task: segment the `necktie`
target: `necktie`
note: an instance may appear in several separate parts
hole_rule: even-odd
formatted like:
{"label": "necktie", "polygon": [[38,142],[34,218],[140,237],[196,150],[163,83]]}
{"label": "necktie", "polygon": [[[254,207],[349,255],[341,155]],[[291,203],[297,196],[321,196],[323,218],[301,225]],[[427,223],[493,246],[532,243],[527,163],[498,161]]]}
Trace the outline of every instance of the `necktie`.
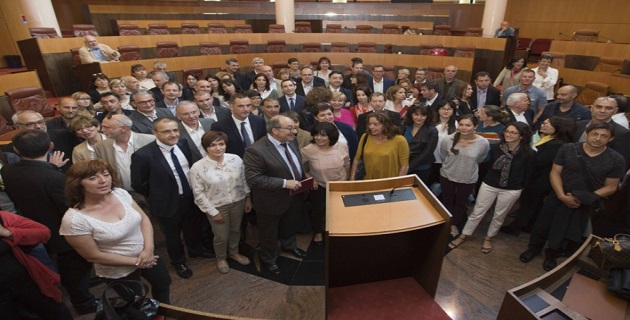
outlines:
{"label": "necktie", "polygon": [[248,134],[246,128],[246,124],[245,122],[241,122],[241,133],[245,147],[246,148],[248,148],[251,144],[251,142]]}
{"label": "necktie", "polygon": [[287,143],[283,143],[282,146],[284,147],[286,156],[289,163],[291,167],[291,169],[294,179],[299,180],[301,176],[297,167],[294,161],[293,160],[291,153],[289,152],[289,148]]}
{"label": "necktie", "polygon": [[186,176],[180,163],[175,153],[174,154],[175,148],[174,146],[171,150],[171,157],[177,173],[179,177],[180,183],[181,183],[183,192],[182,195],[187,196],[193,195]]}
{"label": "necktie", "polygon": [[289,98],[290,102],[290,110],[294,110],[295,108],[294,98]]}

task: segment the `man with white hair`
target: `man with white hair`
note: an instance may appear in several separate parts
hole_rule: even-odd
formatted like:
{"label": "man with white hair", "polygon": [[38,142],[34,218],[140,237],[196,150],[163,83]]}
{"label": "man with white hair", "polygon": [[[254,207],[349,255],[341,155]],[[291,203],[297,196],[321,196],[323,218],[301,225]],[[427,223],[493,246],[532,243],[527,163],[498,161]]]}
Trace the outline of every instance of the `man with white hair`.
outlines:
{"label": "man with white hair", "polygon": [[79,56],[82,64],[88,64],[97,62],[101,63],[114,62],[118,62],[120,57],[120,53],[119,52],[104,44],[97,43],[96,37],[89,35],[84,37],[83,41],[85,45],[79,49]]}
{"label": "man with white hair", "polygon": [[[259,73],[263,72],[264,63],[264,59],[263,59],[259,57],[253,57],[252,62],[253,70],[246,73],[246,77],[248,82],[250,86],[253,84],[255,76]],[[249,86],[246,88],[241,88],[245,90],[246,90],[250,87]]]}
{"label": "man with white hair", "polygon": [[522,122],[528,124],[532,128],[534,123],[533,120],[534,115],[533,111],[530,107],[530,101],[528,95],[525,93],[512,93],[508,98],[506,103],[507,107],[506,109],[509,115],[510,122]]}

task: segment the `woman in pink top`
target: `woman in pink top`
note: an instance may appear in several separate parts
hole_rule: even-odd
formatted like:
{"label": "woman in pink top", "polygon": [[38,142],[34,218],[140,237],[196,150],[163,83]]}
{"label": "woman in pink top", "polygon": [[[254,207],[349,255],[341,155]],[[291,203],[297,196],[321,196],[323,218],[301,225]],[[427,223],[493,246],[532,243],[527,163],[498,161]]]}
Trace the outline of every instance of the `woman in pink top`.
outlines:
{"label": "woman in pink top", "polygon": [[346,104],[346,96],[341,92],[333,92],[332,97],[330,103],[333,107],[333,113],[335,121],[339,121],[350,125],[354,130],[355,126],[355,122],[350,111],[342,107]]}

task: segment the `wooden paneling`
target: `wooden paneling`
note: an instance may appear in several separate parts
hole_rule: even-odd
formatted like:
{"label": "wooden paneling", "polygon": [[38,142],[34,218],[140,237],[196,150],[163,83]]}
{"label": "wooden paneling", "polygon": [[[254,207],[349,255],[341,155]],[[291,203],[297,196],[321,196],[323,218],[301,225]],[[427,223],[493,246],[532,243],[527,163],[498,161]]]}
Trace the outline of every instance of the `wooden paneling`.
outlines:
{"label": "wooden paneling", "polygon": [[[333,20],[324,20],[322,22],[322,26],[325,30],[327,24],[341,24],[343,30],[345,28],[350,28],[354,29],[358,25],[371,25],[375,29],[381,29],[384,24],[396,24],[400,27],[404,25],[416,29],[427,29],[432,30],[434,22],[428,21],[366,21],[351,21],[345,20],[341,21]],[[447,14],[444,18],[448,18]]]}
{"label": "wooden paneling", "polygon": [[23,87],[42,87],[36,71],[27,71],[25,72],[16,73],[12,74],[0,75],[0,95],[4,95],[5,92],[11,89]]}
{"label": "wooden paneling", "polygon": [[610,92],[617,93],[621,93],[626,95],[630,95],[630,76],[626,75],[615,74],[607,72],[599,72],[582,70],[565,68],[558,68],[560,76],[565,84],[570,84],[581,87],[584,87],[585,83],[589,81],[594,81],[606,83],[610,85]]}
{"label": "wooden paneling", "polygon": [[246,23],[245,20],[117,20],[117,25],[126,24],[135,24],[142,28],[148,28],[148,24],[166,24],[170,28],[180,28],[182,23],[194,23],[198,24],[201,29],[206,28],[208,23],[212,23],[223,24],[227,27],[233,27],[233,26]]}
{"label": "wooden paneling", "polygon": [[552,52],[559,52],[567,54],[587,56],[604,57],[612,57],[626,59],[630,59],[630,44],[604,43],[583,42],[569,41],[553,41],[550,50]]}
{"label": "wooden paneling", "polygon": [[30,33],[26,24],[21,22],[21,17],[23,11],[19,1],[0,1],[0,39],[2,39],[2,44],[0,47],[0,67],[7,67],[6,61],[2,57],[5,55],[17,55],[20,53],[16,42],[23,39],[30,38]]}

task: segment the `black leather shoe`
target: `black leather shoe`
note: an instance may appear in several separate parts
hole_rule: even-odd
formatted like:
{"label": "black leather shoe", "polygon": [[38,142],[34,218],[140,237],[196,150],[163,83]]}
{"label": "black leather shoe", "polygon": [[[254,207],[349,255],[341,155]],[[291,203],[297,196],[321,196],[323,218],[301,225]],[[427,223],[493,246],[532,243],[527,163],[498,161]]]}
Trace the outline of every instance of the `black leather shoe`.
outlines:
{"label": "black leather shoe", "polygon": [[267,265],[267,270],[275,275],[280,275],[280,269],[277,264],[273,263],[275,264],[271,264]]}
{"label": "black leather shoe", "polygon": [[193,273],[191,269],[190,269],[183,263],[179,264],[174,265],[177,275],[182,278],[187,279],[191,277],[192,277]]}
{"label": "black leather shoe", "polygon": [[519,258],[521,262],[522,262],[526,263],[530,261],[536,256],[540,254],[542,250],[538,248],[534,248],[530,247],[530,248],[521,254]]}
{"label": "black leather shoe", "polygon": [[216,258],[216,254],[214,252],[202,247],[200,250],[194,251],[189,251],[189,257],[191,258],[195,258],[199,257],[208,258],[213,259],[211,258]]}
{"label": "black leather shoe", "polygon": [[302,259],[307,257],[307,256],[306,252],[298,248],[294,248],[296,249],[287,249],[289,250],[283,249],[283,251],[289,253],[298,258]]}
{"label": "black leather shoe", "polygon": [[551,258],[546,258],[543,263],[543,268],[545,271],[549,271],[553,269],[557,266],[557,262],[555,258],[553,257]]}

